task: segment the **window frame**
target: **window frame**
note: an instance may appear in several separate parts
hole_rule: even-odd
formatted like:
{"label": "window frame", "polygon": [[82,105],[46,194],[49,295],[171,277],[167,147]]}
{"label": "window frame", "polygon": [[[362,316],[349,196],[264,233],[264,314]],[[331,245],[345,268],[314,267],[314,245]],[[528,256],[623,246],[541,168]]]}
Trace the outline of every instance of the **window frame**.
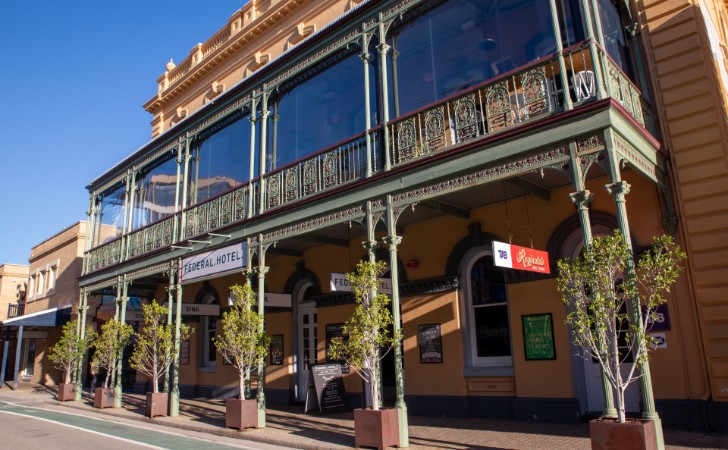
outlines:
{"label": "window frame", "polygon": [[[471,272],[477,261],[484,257],[493,256],[492,245],[484,245],[470,249],[463,257],[460,266],[461,279],[464,280],[460,292],[462,313],[461,315],[463,334],[464,376],[508,376],[514,374],[513,351],[513,328],[511,324],[510,309],[507,286],[505,291],[506,297],[505,305],[508,317],[508,325],[511,356],[503,356],[481,357],[477,356],[477,340],[475,330],[475,306],[472,301],[472,291]],[[499,306],[503,303],[498,303],[490,306]]]}

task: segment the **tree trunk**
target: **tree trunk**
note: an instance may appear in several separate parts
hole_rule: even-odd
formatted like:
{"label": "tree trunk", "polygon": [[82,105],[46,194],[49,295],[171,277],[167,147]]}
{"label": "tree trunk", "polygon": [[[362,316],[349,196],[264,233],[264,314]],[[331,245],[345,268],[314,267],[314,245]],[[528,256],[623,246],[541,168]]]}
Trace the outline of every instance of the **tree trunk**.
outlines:
{"label": "tree trunk", "polygon": [[245,372],[243,369],[239,369],[239,397],[242,401],[246,399],[245,390]]}

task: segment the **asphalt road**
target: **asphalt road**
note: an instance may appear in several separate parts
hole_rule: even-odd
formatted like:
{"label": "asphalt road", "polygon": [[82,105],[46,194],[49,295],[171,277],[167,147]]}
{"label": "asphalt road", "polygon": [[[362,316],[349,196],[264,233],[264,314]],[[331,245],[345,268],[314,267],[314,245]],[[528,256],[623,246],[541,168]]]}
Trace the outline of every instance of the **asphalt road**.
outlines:
{"label": "asphalt road", "polygon": [[183,430],[174,430],[154,424],[134,422],[116,418],[98,418],[55,409],[46,405],[34,405],[30,402],[14,402],[0,400],[0,449],[70,449],[74,450],[123,449],[203,449],[210,450],[234,448],[256,450],[278,450],[284,448],[271,445],[263,444]]}

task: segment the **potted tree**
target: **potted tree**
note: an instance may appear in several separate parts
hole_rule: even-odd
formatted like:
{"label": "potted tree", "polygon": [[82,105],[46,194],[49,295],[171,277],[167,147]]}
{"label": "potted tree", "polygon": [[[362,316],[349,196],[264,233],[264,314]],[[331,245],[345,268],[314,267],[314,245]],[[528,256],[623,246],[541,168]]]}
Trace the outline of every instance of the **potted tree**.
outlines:
{"label": "potted tree", "polygon": [[[143,321],[141,330],[137,335],[136,343],[131,358],[131,367],[137,370],[150,378],[152,385],[152,392],[147,392],[146,399],[146,413],[148,417],[167,416],[168,392],[159,392],[159,379],[167,372],[175,357],[174,348],[174,325],[164,323],[168,312],[167,308],[153,300],[151,303],[142,306]],[[189,338],[190,330],[187,325],[181,323],[180,332],[180,340]]]}
{"label": "potted tree", "polygon": [[643,253],[635,266],[632,252],[621,232],[617,230],[611,235],[596,237],[577,259],[559,261],[557,286],[569,311],[566,322],[571,328],[572,342],[584,350],[584,357],[598,361],[615,394],[617,419],[599,418],[589,423],[593,448],[657,448],[655,425],[653,421],[627,420],[625,412],[625,391],[630,384],[641,377],[640,366],[648,363],[648,353],[655,345],[654,339],[648,334],[650,319],[655,319],[657,307],[667,302],[666,295],[679,275],[681,261],[686,255],[669,236],[656,237],[650,249]]}
{"label": "potted tree", "polygon": [[64,371],[64,382],[58,385],[57,399],[60,401],[69,401],[75,399],[76,386],[71,379],[72,374],[76,372],[89,346],[90,333],[82,339],[77,332],[77,321],[68,322],[63,326],[61,336],[57,343],[52,347],[49,358],[57,368]]}
{"label": "potted tree", "polygon": [[128,346],[134,333],[130,325],[113,320],[109,320],[102,326],[101,331],[91,343],[95,349],[93,360],[94,364],[106,371],[107,375],[102,387],[96,389],[94,396],[94,406],[98,408],[103,408],[114,407],[114,401],[115,395],[114,390],[109,388],[109,381],[112,374],[116,373],[116,369],[121,362],[121,358],[123,349]]}
{"label": "potted tree", "polygon": [[392,315],[387,307],[390,301],[386,294],[377,293],[379,278],[386,270],[386,263],[362,261],[357,264],[355,273],[348,273],[347,277],[354,294],[356,306],[351,318],[345,323],[343,330],[348,339],[335,339],[331,342],[330,351],[331,358],[345,361],[365,381],[372,403],[371,408],[355,409],[354,413],[355,427],[355,446],[373,446],[379,448],[399,445],[399,436],[398,415],[396,409],[380,409],[379,400],[380,385],[377,370],[381,358],[402,340],[401,332],[391,336],[389,328],[392,323]]}
{"label": "potted tree", "polygon": [[258,408],[256,399],[245,399],[245,382],[249,377],[252,369],[261,364],[266,354],[269,340],[265,334],[261,318],[253,309],[255,302],[255,295],[251,287],[246,284],[241,285],[235,284],[230,289],[234,304],[223,314],[218,336],[213,340],[217,349],[229,363],[238,369],[239,379],[239,398],[228,398],[226,402],[226,428],[236,428],[240,430],[258,427]]}

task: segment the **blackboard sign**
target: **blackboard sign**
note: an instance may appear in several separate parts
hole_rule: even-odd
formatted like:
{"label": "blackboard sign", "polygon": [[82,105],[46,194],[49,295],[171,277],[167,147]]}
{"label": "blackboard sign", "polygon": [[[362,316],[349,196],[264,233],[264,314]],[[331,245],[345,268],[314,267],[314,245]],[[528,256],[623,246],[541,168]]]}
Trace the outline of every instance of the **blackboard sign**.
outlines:
{"label": "blackboard sign", "polygon": [[283,335],[281,334],[271,336],[270,347],[269,349],[270,365],[283,365],[284,358],[283,357]]}
{"label": "blackboard sign", "polygon": [[332,364],[337,363],[341,365],[341,372],[347,375],[350,371],[350,367],[346,364],[344,360],[338,360],[330,357],[330,346],[333,339],[341,338],[345,341],[348,340],[348,336],[343,331],[344,323],[336,323],[334,324],[327,324],[325,330],[325,348],[326,362]]}
{"label": "blackboard sign", "polygon": [[421,363],[443,363],[441,328],[440,324],[419,325],[418,340]]}
{"label": "blackboard sign", "polygon": [[549,360],[556,359],[553,330],[552,316],[549,312],[544,314],[526,315],[522,315],[525,354],[525,360]]}
{"label": "blackboard sign", "polygon": [[345,391],[340,364],[324,364],[311,366],[309,378],[309,390],[307,396],[305,410],[315,409],[317,405],[319,410],[322,414],[346,410]]}

